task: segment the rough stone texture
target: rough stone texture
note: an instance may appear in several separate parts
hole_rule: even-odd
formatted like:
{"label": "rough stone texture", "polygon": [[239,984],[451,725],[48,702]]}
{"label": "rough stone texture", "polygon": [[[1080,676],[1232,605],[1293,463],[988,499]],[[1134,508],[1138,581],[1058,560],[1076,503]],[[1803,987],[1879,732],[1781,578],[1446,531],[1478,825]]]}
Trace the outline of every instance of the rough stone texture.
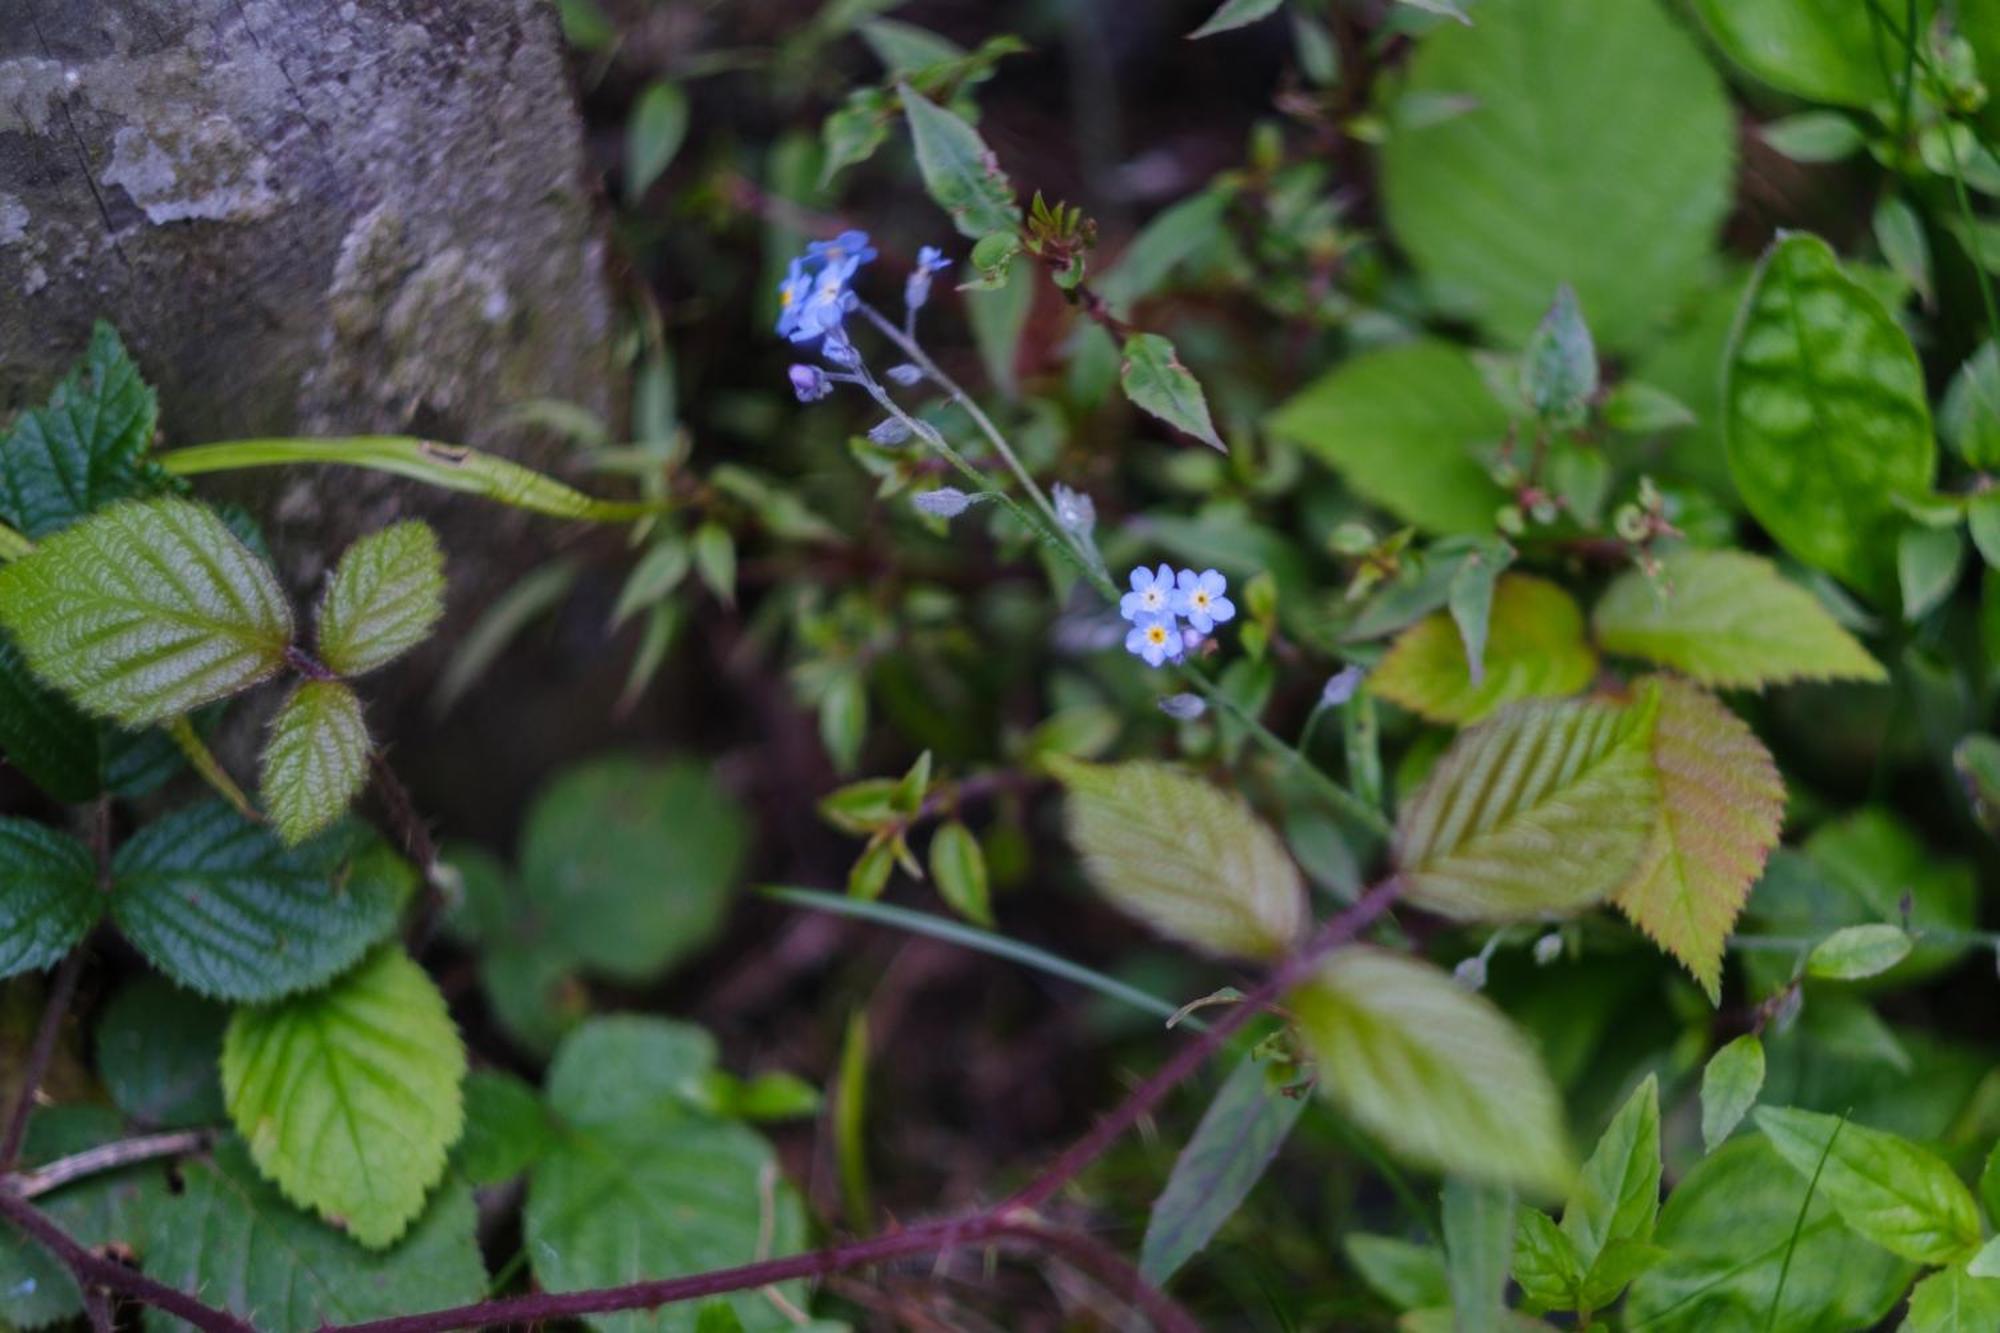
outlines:
{"label": "rough stone texture", "polygon": [[[93,318],[111,318],[161,392],[164,429],[175,444],[270,434],[416,433],[488,447],[538,466],[554,464],[558,443],[506,423],[507,408],[535,396],[568,399],[609,417],[615,401],[611,317],[581,140],[554,19],[546,0],[0,0],[0,294],[0,410],[40,397],[84,344]],[[251,474],[236,493],[254,496],[293,582],[307,586],[342,542],[404,511],[438,517],[448,549],[487,558],[453,582],[474,601],[553,532],[466,499],[427,494],[408,483],[343,469]]]}

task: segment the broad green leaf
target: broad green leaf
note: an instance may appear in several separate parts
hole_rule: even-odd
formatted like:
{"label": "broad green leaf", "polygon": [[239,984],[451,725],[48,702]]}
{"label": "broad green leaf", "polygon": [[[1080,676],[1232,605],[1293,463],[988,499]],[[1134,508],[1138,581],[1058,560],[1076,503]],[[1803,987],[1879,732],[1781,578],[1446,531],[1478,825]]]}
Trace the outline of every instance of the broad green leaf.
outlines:
{"label": "broad green leaf", "polygon": [[1560,1192],[1573,1177],[1559,1099],[1531,1044],[1488,1000],[1459,986],[1445,973],[1421,961],[1364,946],[1336,952],[1287,1002],[1319,1067],[1321,1089],[1351,1118],[1397,1153],[1426,1166],[1480,1181],[1511,1184],[1539,1193]]}
{"label": "broad green leaf", "polygon": [[1651,939],[1683,962],[1714,1003],[1719,1003],[1722,958],[1726,940],[1781,833],[1785,791],[1774,761],[1756,734],[1721,702],[1699,688],[1671,677],[1657,678],[1661,706],[1651,736],[1651,761],[1659,782],[1659,813],[1649,849],[1637,872],[1617,889],[1612,901]]}
{"label": "broad green leaf", "polygon": [[77,712],[66,700],[37,680],[9,639],[0,634],[0,754],[51,796],[66,803],[80,803],[94,797],[100,789],[98,725]]}
{"label": "broad green leaf", "polygon": [[1634,1279],[1663,1262],[1669,1256],[1665,1248],[1645,1242],[1630,1240],[1620,1240],[1609,1243],[1579,1284],[1582,1308],[1600,1310],[1612,1305]]}
{"label": "broad green leaf", "polygon": [[382,1249],[402,1237],[444,1171],[448,1151],[462,1130],[465,1051],[441,995],[428,976],[399,949],[386,948],[327,988],[264,1008],[238,1008],[226,1033],[221,1073],[230,1118],[243,1134],[259,1170],[299,1206],[310,1208],[370,1249]]}
{"label": "broad green leaf", "polygon": [[1904,824],[1882,809],[1869,806],[1818,828],[1804,845],[1808,855],[1835,893],[1833,901],[1815,904],[1809,912],[1773,911],[1764,927],[1776,932],[1818,935],[1843,925],[1902,920],[1904,895],[1909,897],[1909,925],[1919,939],[1908,958],[1883,979],[1903,983],[1937,972],[1963,955],[1965,943],[1949,937],[1972,928],[1977,891],[1972,869],[1962,861],[1938,855]]}
{"label": "broad green leaf", "polygon": [[1350,1231],[1342,1236],[1342,1245],[1352,1265],[1372,1290],[1400,1310],[1410,1310],[1449,1304],[1450,1296],[1443,1254],[1434,1246],[1417,1244],[1393,1237]]}
{"label": "broad green leaf", "polygon": [[615,1015],[590,1020],[565,1037],[549,1069],[546,1092],[551,1110],[570,1125],[587,1125],[645,1117],[655,1112],[698,1109],[708,1103],[707,1080],[718,1059],[714,1038],[695,1025],[642,1015]]}
{"label": "broad green leaf", "polygon": [[516,1076],[495,1070],[476,1070],[468,1075],[463,1086],[465,1129],[451,1157],[455,1167],[475,1187],[499,1184],[519,1176],[543,1156],[554,1143],[554,1128],[537,1092]]}
{"label": "broad green leaf", "polygon": [[1607,652],[1647,659],[1681,673],[1702,684],[1724,688],[1754,688],[1803,680],[1886,681],[1886,672],[1807,590],[1785,579],[1769,561],[1738,551],[1681,549],[1664,557],[1657,582],[1634,570],[1618,577],[1599,600],[1592,617],[1596,638]]}
{"label": "broad green leaf", "polygon": [[[1719,47],[1737,64],[1766,84],[1810,101],[1837,104],[1867,110],[1893,101],[1900,88],[1901,43],[1891,30],[1876,28],[1880,18],[1871,18],[1869,4],[1843,0],[1696,0],[1695,7]],[[1902,4],[1883,6],[1897,28],[1904,22]],[[1922,0],[1920,26],[1928,21],[1931,0]]]}
{"label": "broad green leaf", "polygon": [[2000,345],[1990,341],[1983,343],[1952,378],[1938,414],[1938,431],[1971,467],[1988,471],[2000,466]]}
{"label": "broad green leaf", "polygon": [[1578,306],[1576,292],[1564,282],[1528,341],[1522,356],[1522,395],[1539,416],[1555,425],[1568,428],[1580,426],[1588,415],[1589,403],[1599,387],[1599,366],[1591,333]]}
{"label": "broad green leaf", "polygon": [[1660,794],[1649,743],[1660,701],[1656,687],[1642,686],[1630,704],[1537,701],[1513,705],[1460,736],[1400,812],[1393,844],[1394,859],[1411,902],[1449,917],[1494,920],[1578,910],[1611,894],[1637,869],[1659,818]]}
{"label": "broad green leaf", "polygon": [[350,966],[394,928],[399,911],[415,884],[414,871],[370,832],[348,823],[298,848],[287,848],[264,826],[249,823],[218,799],[171,813],[138,829],[113,858],[112,919],[128,939],[165,975],[202,995],[258,1004],[324,983]]}
{"label": "broad green leaf", "polygon": [[1755,1119],[1779,1155],[1804,1179],[1818,1174],[1818,1191],[1855,1232],[1903,1258],[1930,1264],[1947,1263],[1978,1247],[1981,1237],[1977,1208],[1970,1192],[1943,1160],[1901,1137],[1824,1114],[1792,1108],[1761,1107]]}
{"label": "broad green leaf", "polygon": [[1588,1272],[1610,1244],[1620,1241],[1648,1242],[1652,1236],[1660,1202],[1661,1161],[1659,1096],[1656,1077],[1648,1075],[1612,1120],[1579,1173],[1564,1210],[1561,1228],[1572,1242],[1582,1270]]}
{"label": "broad green leaf", "polygon": [[22,818],[0,817],[0,978],[55,965],[87,934],[102,914],[103,900],[91,851],[68,834]]}
{"label": "broad green leaf", "polygon": [[[35,1200],[35,1205],[80,1245],[101,1250],[139,1249],[141,1242],[142,1210],[149,1199],[166,1191],[166,1178],[162,1165],[156,1162],[89,1176]],[[82,1301],[72,1276],[56,1258],[9,1227],[0,1227],[0,1327],[34,1329],[82,1313]],[[125,1136],[119,1115],[103,1106],[56,1106],[37,1109],[30,1118],[21,1155],[22,1164],[32,1167],[111,1143]]]}
{"label": "broad green leaf", "polygon": [[951,820],[940,826],[932,836],[928,856],[931,878],[945,902],[961,916],[978,924],[990,927],[993,923],[986,861],[977,839],[961,821]]}
{"label": "broad green leaf", "polygon": [[1442,1192],[1442,1222],[1448,1282],[1454,1316],[1454,1333],[1499,1333],[1505,1318],[1504,1294],[1511,1262],[1515,1228],[1515,1200],[1510,1189],[1451,1177],[1445,1181]]}
{"label": "broad green leaf", "polygon": [[1625,1307],[1625,1324],[1655,1333],[1765,1333],[1772,1328],[1801,1333],[1845,1333],[1873,1327],[1903,1294],[1914,1268],[1847,1231],[1822,1191],[1808,1196],[1808,1182],[1787,1168],[1761,1136],[1746,1136],[1724,1145],[1684,1175],[1667,1198],[1656,1229],[1656,1240],[1671,1256],[1635,1281]]}
{"label": "broad green leaf", "polygon": [[1965,1268],[1956,1265],[1922,1279],[1912,1290],[1905,1320],[1899,1327],[1899,1333],[1989,1333],[2000,1326],[2000,1280],[1971,1274]]}
{"label": "broad green leaf", "polygon": [[1277,11],[1284,0],[1225,0],[1201,26],[1188,34],[1190,40],[1208,37],[1253,23]]}
{"label": "broad green leaf", "polygon": [[1160,1286],[1208,1243],[1240,1206],[1275,1157],[1305,1106],[1304,1096],[1288,1093],[1280,1084],[1284,1070],[1253,1057],[1242,1059],[1224,1082],[1180,1154],[1150,1214],[1141,1250],[1140,1271],[1147,1281]]}
{"label": "broad green leaf", "polygon": [[898,91],[911,131],[917,163],[930,197],[951,216],[961,235],[977,240],[991,233],[1017,230],[1021,221],[1013,187],[978,133],[956,114],[933,103],[906,84],[898,84]]}
{"label": "broad green leaf", "polygon": [[1479,0],[1472,26],[1445,26],[1423,38],[1410,65],[1406,95],[1461,98],[1470,110],[1430,124],[1402,126],[1382,150],[1383,189],[1390,233],[1412,257],[1439,307],[1473,318],[1502,341],[1518,345],[1530,335],[1558,284],[1569,282],[1602,347],[1620,352],[1640,343],[1704,278],[1731,192],[1735,120],[1720,81],[1690,36],[1652,0]]}
{"label": "broad green leaf", "polygon": [[1358,496],[1431,533],[1484,533],[1492,530],[1495,513],[1508,499],[1479,460],[1474,447],[1498,443],[1508,427],[1507,414],[1484,385],[1470,358],[1460,348],[1440,342],[1423,341],[1357,355],[1309,384],[1265,420],[1272,435],[1300,445],[1337,470]]}
{"label": "broad green leaf", "polygon": [[722,924],[748,845],[748,825],[739,805],[698,766],[685,760],[663,763],[613,756],[589,761],[560,774],[535,800],[521,842],[520,877],[527,899],[542,916],[554,942],[574,960],[621,980],[646,981],[706,945]]}
{"label": "broad green leaf", "polygon": [[1129,400],[1144,411],[1225,454],[1229,449],[1215,431],[1203,391],[1198,381],[1179,360],[1173,344],[1164,337],[1150,333],[1136,333],[1127,337],[1123,346],[1120,376],[1121,388]]}
{"label": "broad green leaf", "polygon": [[1818,163],[1837,161],[1849,157],[1866,143],[1866,134],[1849,116],[1829,111],[1810,111],[1767,122],[1759,127],[1759,135],[1777,152],[1797,162]]}
{"label": "broad green leaf", "polygon": [[[442,1187],[396,1246],[373,1251],[294,1207],[258,1174],[242,1141],[228,1135],[207,1155],[181,1165],[182,1189],[152,1195],[143,1211],[145,1269],[150,1276],[254,1323],[270,1333],[312,1333],[332,1325],[413,1314],[477,1300],[486,1294],[487,1280],[477,1238],[477,1212],[470,1187],[454,1183]],[[150,1310],[145,1324],[150,1333],[186,1329],[190,1326]]]}
{"label": "broad green leaf", "polygon": [[317,642],[324,664],[344,676],[358,675],[383,666],[427,638],[443,613],[445,584],[443,556],[431,528],[418,520],[401,522],[358,539],[345,550],[335,568],[318,611]]}
{"label": "broad green leaf", "polygon": [[1279,838],[1240,797],[1174,767],[1152,761],[1102,765],[1051,757],[1046,766],[1068,789],[1065,824],[1092,883],[1118,906],[1178,941],[1217,954],[1267,958],[1281,954],[1295,942],[1309,921],[1301,878]]}
{"label": "broad green leaf", "polygon": [[1577,693],[1590,683],[1598,662],[1584,635],[1583,617],[1574,600],[1558,585],[1536,577],[1509,573],[1498,579],[1487,623],[1482,672],[1474,676],[1461,628],[1449,612],[1434,613],[1403,632],[1368,679],[1368,691],[1434,722],[1462,724],[1480,721],[1504,705],[1526,699],[1557,698]]}
{"label": "broad green leaf", "polygon": [[0,520],[36,542],[115,501],[160,490],[164,479],[146,460],[156,427],[157,400],[110,325],[97,323],[83,359],[55,390],[46,409],[23,411],[0,441]]}
{"label": "broad green leaf", "polygon": [[260,792],[264,807],[283,842],[293,847],[324,830],[341,817],[366,783],[372,746],[359,699],[350,687],[337,681],[305,680],[298,684],[274,717],[261,759]]}
{"label": "broad green leaf", "polygon": [[1909,955],[1912,945],[1911,937],[1897,926],[1878,923],[1844,927],[1834,932],[1814,946],[1807,960],[1807,973],[1814,977],[1835,980],[1858,980],[1876,976],[1894,966]]}
{"label": "broad green leaf", "polygon": [[1905,522],[1894,500],[1928,495],[1937,461],[1923,375],[1906,333],[1877,298],[1842,270],[1830,247],[1813,235],[1791,234],[1767,249],[1745,298],[1724,372],[1725,425],[1730,470],[1748,510],[1786,551],[1872,595],[1883,595],[1891,583],[1895,532]]}
{"label": "broad green leaf", "polygon": [[1757,1034],[1751,1033],[1736,1038],[1717,1051],[1704,1068],[1701,1086],[1701,1132],[1705,1150],[1711,1153],[1728,1138],[1756,1102],[1764,1084],[1766,1064],[1763,1045]]}
{"label": "broad green leaf", "polygon": [[160,722],[244,689],[277,671],[292,637],[291,615],[273,573],[209,509],[179,499],[120,503],[51,537],[29,554],[0,568],[0,620],[37,676],[60,689],[88,710],[133,726]]}
{"label": "broad green leaf", "polygon": [[1923,618],[1945,601],[1956,587],[1964,556],[1964,539],[1956,528],[1932,528],[1919,526],[1905,529],[1897,541],[1897,570],[1905,621],[1913,623]]}
{"label": "broad green leaf", "polygon": [[125,984],[110,1000],[96,1030],[97,1068],[116,1106],[143,1126],[161,1128],[208,1126],[221,1122],[225,1114],[218,1069],[227,1009],[156,977],[142,975]]}
{"label": "broad green leaf", "polygon": [[662,78],[649,84],[634,103],[626,128],[624,171],[626,200],[637,202],[670,166],[686,137],[689,120],[688,98],[678,84]]}
{"label": "broad green leaf", "polygon": [[1574,1243],[1553,1219],[1536,1209],[1523,1209],[1519,1216],[1512,1258],[1512,1274],[1527,1298],[1535,1305],[1547,1309],[1574,1309],[1580,1302],[1580,1293],[1585,1274],[1585,1262],[1576,1252]]}

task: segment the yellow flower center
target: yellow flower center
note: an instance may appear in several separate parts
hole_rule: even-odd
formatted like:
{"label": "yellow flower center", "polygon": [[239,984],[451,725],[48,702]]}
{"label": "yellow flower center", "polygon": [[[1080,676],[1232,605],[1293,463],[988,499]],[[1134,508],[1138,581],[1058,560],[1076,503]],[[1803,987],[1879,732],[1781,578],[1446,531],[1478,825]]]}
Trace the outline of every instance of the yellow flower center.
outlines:
{"label": "yellow flower center", "polygon": [[1193,595],[1191,600],[1195,606],[1205,609],[1209,606],[1209,596],[1206,592],[1200,591],[1196,591]]}
{"label": "yellow flower center", "polygon": [[1165,631],[1162,627],[1154,626],[1148,630],[1148,636],[1150,641],[1155,644],[1164,644],[1166,636]]}

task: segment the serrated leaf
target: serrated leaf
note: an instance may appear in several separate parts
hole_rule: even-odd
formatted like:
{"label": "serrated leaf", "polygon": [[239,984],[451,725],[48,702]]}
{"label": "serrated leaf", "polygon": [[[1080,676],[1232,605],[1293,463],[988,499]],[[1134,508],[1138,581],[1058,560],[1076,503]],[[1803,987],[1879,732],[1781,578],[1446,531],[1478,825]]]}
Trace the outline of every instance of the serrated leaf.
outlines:
{"label": "serrated leaf", "polygon": [[1225,454],[1228,447],[1215,432],[1203,390],[1198,382],[1180,361],[1172,342],[1152,332],[1128,335],[1123,345],[1120,378],[1121,388],[1129,400],[1144,411]]}
{"label": "serrated leaf", "polygon": [[324,664],[344,676],[358,675],[381,667],[426,639],[443,613],[445,585],[443,554],[430,527],[420,521],[409,519],[355,540],[343,553],[331,577],[317,615],[317,642]]}
{"label": "serrated leaf", "polygon": [[94,926],[104,909],[91,850],[69,835],[25,819],[0,816],[0,978],[49,967],[60,961]]}
{"label": "serrated leaf", "polygon": [[341,817],[366,783],[372,746],[359,699],[349,687],[337,681],[306,680],[299,683],[273,718],[261,761],[260,790],[263,805],[284,843],[295,846],[324,830]]}
{"label": "serrated leaf", "polygon": [[[101,1252],[138,1247],[145,1203],[166,1189],[165,1173],[156,1161],[91,1175],[36,1199],[34,1204],[78,1244]],[[73,1276],[54,1256],[8,1227],[0,1230],[0,1324],[10,1328],[36,1329],[82,1312],[82,1302]],[[118,1114],[103,1106],[67,1105],[38,1108],[29,1119],[20,1160],[32,1168],[75,1153],[103,1147],[125,1136]]]}
{"label": "serrated leaf", "polygon": [[1223,0],[1222,4],[1195,30],[1187,34],[1189,40],[1201,39],[1248,25],[1264,18],[1277,11],[1284,0]]}
{"label": "serrated leaf", "polygon": [[1217,954],[1272,958],[1294,944],[1308,921],[1302,879],[1277,835],[1239,798],[1167,764],[1148,762],[1100,765],[1051,756],[1046,766],[1069,790],[1065,808],[1067,830],[1094,885],[1117,905],[1180,942]]}
{"label": "serrated leaf", "polygon": [[1566,282],[1557,286],[1556,296],[1529,339],[1521,357],[1522,395],[1540,417],[1564,428],[1580,425],[1587,415],[1589,402],[1599,387],[1599,367],[1594,343],[1572,287]]}
{"label": "serrated leaf", "polygon": [[993,154],[974,129],[954,113],[936,105],[904,83],[896,86],[912,135],[917,164],[931,198],[950,215],[961,234],[975,240],[994,232],[1018,230],[1020,215],[1013,188]]}
{"label": "serrated leaf", "polygon": [[2000,1280],[1974,1274],[1957,1265],[1925,1277],[1912,1288],[1907,1314],[1897,1333],[1988,1333],[2000,1325]]}
{"label": "serrated leaf", "polygon": [[1419,1245],[1399,1238],[1349,1231],[1342,1236],[1342,1246],[1353,1266],[1372,1290],[1401,1311],[1447,1305],[1450,1299],[1443,1254],[1435,1245]]}
{"label": "serrated leaf", "polygon": [[1304,1097],[1289,1095],[1275,1081],[1271,1064],[1252,1057],[1243,1059],[1224,1082],[1176,1160],[1166,1184],[1150,1212],[1141,1251],[1140,1270],[1147,1281],[1159,1286],[1208,1243],[1240,1206],[1282,1146],[1305,1105]]}
{"label": "serrated leaf", "polygon": [[1939,1264],[1967,1254],[1980,1243],[1981,1233],[1976,1205],[1971,1194],[1943,1160],[1898,1135],[1852,1123],[1831,1115],[1793,1108],[1762,1107],[1756,1111],[1756,1121],[1779,1155],[1802,1177],[1818,1176],[1818,1192],[1854,1231],[1895,1254],[1920,1263]]}
{"label": "serrated leaf", "polygon": [[50,537],[30,553],[0,568],[0,619],[36,675],[91,711],[134,726],[164,721],[264,680],[280,667],[293,630],[290,613],[273,573],[210,510],[184,500],[119,503]]}
{"label": "serrated leaf", "polygon": [[1531,1208],[1519,1214],[1512,1259],[1512,1275],[1526,1296],[1537,1306],[1552,1309],[1571,1309],[1577,1306],[1586,1267],[1569,1236],[1547,1215]]}
{"label": "serrated leaf", "polygon": [[[274,1333],[312,1333],[333,1325],[407,1315],[479,1300],[488,1284],[477,1240],[477,1212],[470,1187],[454,1183],[440,1189],[398,1244],[386,1250],[370,1250],[291,1205],[258,1174],[242,1141],[231,1135],[218,1142],[210,1154],[181,1165],[181,1189],[161,1192],[144,1210],[144,1264],[149,1275]],[[191,1327],[156,1310],[147,1311],[147,1333],[167,1333]]]}
{"label": "serrated leaf", "polygon": [[1661,1175],[1660,1118],[1657,1078],[1649,1074],[1610,1122],[1579,1174],[1565,1206],[1560,1228],[1572,1242],[1582,1271],[1587,1274],[1610,1245],[1619,1241],[1650,1242],[1659,1208]]}
{"label": "serrated leaf", "polygon": [[1320,1089],[1354,1120],[1402,1157],[1474,1180],[1513,1184],[1540,1193],[1560,1192],[1573,1176],[1558,1097],[1530,1043],[1491,1003],[1459,986],[1440,970],[1414,959],[1362,946],[1337,952],[1286,1001],[1319,1065]]}
{"label": "serrated leaf", "polygon": [[1939,433],[1972,467],[1986,471],[2000,465],[2000,345],[1987,340],[1966,360],[1949,384],[1938,415]]}
{"label": "serrated leaf", "polygon": [[398,912],[415,884],[414,871],[368,831],[348,824],[297,848],[286,848],[268,828],[247,822],[222,801],[212,800],[171,813],[139,829],[115,854],[110,914],[122,933],[165,975],[205,996],[254,1003],[267,1002],[323,983],[350,966],[394,928]]}
{"label": "serrated leaf", "polygon": [[1558,585],[1532,576],[1509,573],[1496,584],[1486,628],[1483,673],[1475,680],[1462,630],[1453,614],[1439,611],[1403,631],[1368,679],[1368,691],[1432,721],[1459,724],[1479,721],[1506,704],[1533,698],[1556,698],[1576,693],[1590,684],[1598,659],[1585,638],[1583,617],[1574,600]]}
{"label": "serrated leaf", "polygon": [[1682,549],[1663,557],[1658,584],[1636,571],[1621,575],[1607,590],[1593,611],[1593,631],[1606,652],[1643,658],[1671,668],[1704,685],[1726,688],[1754,688],[1803,680],[1886,681],[1887,673],[1808,591],[1785,579],[1771,563],[1739,551]]}
{"label": "serrated leaf", "polygon": [[[1883,51],[1898,53],[1900,46],[1888,25],[1878,29],[1867,5],[1841,0],[1698,0],[1695,7],[1719,47],[1737,64],[1767,84],[1811,101],[1868,109],[1898,94],[1902,67],[1899,61],[1884,62]],[[1899,27],[1904,10],[1898,7],[1888,12]]]}
{"label": "serrated leaf", "polygon": [[1506,1317],[1505,1293],[1514,1240],[1516,1203],[1511,1189],[1450,1177],[1442,1188],[1442,1226],[1455,1333],[1499,1333]]}
{"label": "serrated leaf", "polygon": [[1765,1079],[1766,1061],[1762,1040],[1752,1032],[1736,1038],[1718,1050],[1705,1066],[1701,1084],[1701,1132],[1705,1151],[1712,1152],[1725,1141],[1755,1104]]}
{"label": "serrated leaf", "polygon": [[145,461],[156,428],[157,399],[108,323],[98,322],[83,359],[54,392],[47,408],[23,412],[0,442],[0,520],[36,542],[115,501],[161,489],[166,479]]}
{"label": "serrated leaf", "polygon": [[1670,677],[1657,678],[1661,701],[1651,740],[1652,765],[1659,779],[1659,815],[1647,854],[1636,873],[1616,890],[1613,900],[1623,913],[1661,947],[1677,957],[1707,992],[1712,1003],[1719,1003],[1722,955],[1728,936],[1781,833],[1785,791],[1773,759],[1753,731],[1719,701],[1701,689]]}
{"label": "serrated leaf", "polygon": [[551,1110],[570,1125],[586,1125],[644,1117],[656,1112],[695,1109],[708,1103],[707,1080],[718,1059],[714,1037],[696,1025],[643,1015],[613,1015],[590,1020],[566,1036],[549,1068],[546,1093]]}
{"label": "serrated leaf", "polygon": [[1897,926],[1880,923],[1847,926],[1835,931],[1814,946],[1807,960],[1807,973],[1813,977],[1835,980],[1858,980],[1876,976],[1899,963],[1911,953],[1912,942],[1908,934]]}
{"label": "serrated leaf", "polygon": [[1637,867],[1659,816],[1660,794],[1651,759],[1650,737],[1659,705],[1657,688],[1642,685],[1630,704],[1534,701],[1512,705],[1459,737],[1400,813],[1391,851],[1411,902],[1446,916],[1492,920],[1577,910],[1610,895]]}
{"label": "serrated leaf", "polygon": [[961,821],[953,820],[940,826],[933,835],[928,852],[930,875],[943,899],[959,915],[978,924],[988,926],[993,925],[986,860],[977,839]]}
{"label": "serrated leaf", "polygon": [[1895,532],[1904,522],[1895,500],[1928,495],[1937,461],[1923,374],[1908,337],[1883,303],[1845,272],[1826,243],[1813,235],[1786,235],[1767,250],[1745,295],[1725,367],[1724,416],[1730,472],[1750,513],[1787,551],[1870,595],[1883,595],[1891,583]]}
{"label": "serrated leaf", "polygon": [[226,1115],[219,1078],[219,1057],[228,1011],[219,1005],[148,974],[128,982],[111,998],[96,1030],[97,1068],[116,1106],[144,1127],[175,1128],[215,1125]]}
{"label": "serrated leaf", "polygon": [[228,1109],[261,1173],[299,1206],[310,1208],[369,1248],[384,1248],[401,1238],[444,1171],[447,1153],[462,1131],[465,1050],[440,994],[426,973],[397,948],[385,948],[327,988],[267,1007],[237,1009],[225,1037],[221,1072]]}

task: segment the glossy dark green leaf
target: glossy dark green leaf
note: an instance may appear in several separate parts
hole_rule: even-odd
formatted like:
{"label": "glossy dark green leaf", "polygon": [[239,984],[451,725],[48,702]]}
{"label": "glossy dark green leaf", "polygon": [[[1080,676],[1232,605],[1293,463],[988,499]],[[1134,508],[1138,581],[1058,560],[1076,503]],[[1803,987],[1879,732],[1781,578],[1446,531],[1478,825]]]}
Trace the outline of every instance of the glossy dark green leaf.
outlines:
{"label": "glossy dark green leaf", "polygon": [[104,908],[91,851],[70,835],[25,819],[0,816],[0,978],[35,969],[45,969],[60,961],[98,920]]}
{"label": "glossy dark green leaf", "polygon": [[156,428],[157,402],[113,329],[102,321],[95,326],[85,357],[55,391],[47,408],[23,412],[0,442],[0,520],[37,541],[114,501],[159,490],[168,484],[163,475],[145,461]]}

